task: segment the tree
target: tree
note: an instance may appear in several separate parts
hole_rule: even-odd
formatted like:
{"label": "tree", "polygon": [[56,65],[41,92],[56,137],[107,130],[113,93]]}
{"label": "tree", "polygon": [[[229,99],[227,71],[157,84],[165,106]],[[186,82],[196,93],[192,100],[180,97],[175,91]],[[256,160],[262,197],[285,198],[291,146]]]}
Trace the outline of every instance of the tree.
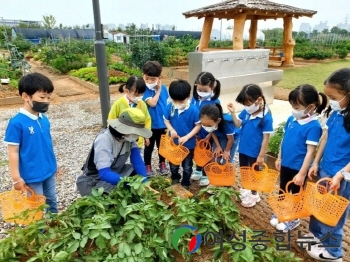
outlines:
{"label": "tree", "polygon": [[328,34],[329,33],[329,29],[327,28],[323,30],[322,33],[324,34]]}
{"label": "tree", "polygon": [[331,28],[330,32],[333,33],[338,34],[342,31],[341,30],[339,27],[335,26]]}
{"label": "tree", "polygon": [[55,27],[56,21],[55,17],[51,15],[43,15],[43,27],[47,29],[51,29]]}
{"label": "tree", "polygon": [[298,37],[301,38],[307,38],[308,36],[308,34],[306,32],[302,31],[301,30],[298,34]]}

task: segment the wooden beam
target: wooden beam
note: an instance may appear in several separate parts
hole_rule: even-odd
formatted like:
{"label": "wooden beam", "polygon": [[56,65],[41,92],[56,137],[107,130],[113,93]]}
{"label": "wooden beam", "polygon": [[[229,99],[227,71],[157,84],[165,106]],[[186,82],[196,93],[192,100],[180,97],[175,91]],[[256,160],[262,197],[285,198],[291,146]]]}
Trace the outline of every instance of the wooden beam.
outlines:
{"label": "wooden beam", "polygon": [[249,47],[250,49],[254,49],[256,48],[257,36],[257,30],[258,20],[254,19],[255,20],[251,20],[249,32]]}
{"label": "wooden beam", "polygon": [[241,13],[237,15],[236,14],[234,21],[234,25],[233,42],[233,49],[236,50],[242,50],[244,46],[243,45],[243,38],[244,26],[246,19],[246,13]]}
{"label": "wooden beam", "polygon": [[214,17],[206,17],[204,21],[203,27],[198,50],[199,51],[201,52],[203,49],[208,48],[213,23]]}
{"label": "wooden beam", "polygon": [[273,20],[279,19],[283,19],[283,17],[277,16],[278,17],[264,16],[248,15],[247,16],[247,20],[255,19],[260,20],[270,20],[275,19]]}
{"label": "wooden beam", "polygon": [[288,66],[294,66],[293,53],[294,48],[295,44],[295,40],[292,37],[292,30],[293,28],[292,17],[289,16],[284,18],[284,24],[283,43],[283,51],[285,58],[285,62],[284,60],[283,65]]}

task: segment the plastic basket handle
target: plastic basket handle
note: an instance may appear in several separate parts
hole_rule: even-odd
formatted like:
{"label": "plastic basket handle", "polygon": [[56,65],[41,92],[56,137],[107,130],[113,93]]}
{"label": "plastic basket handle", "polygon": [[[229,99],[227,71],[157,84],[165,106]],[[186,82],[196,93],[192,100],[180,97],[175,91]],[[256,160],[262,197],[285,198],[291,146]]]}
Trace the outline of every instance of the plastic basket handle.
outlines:
{"label": "plastic basket handle", "polygon": [[[214,163],[215,162],[220,165],[224,166],[230,163],[229,162],[229,161],[222,158],[223,156],[223,154],[221,154],[217,155],[214,159]],[[219,157],[221,157],[221,161],[218,162],[217,159]],[[225,161],[225,162],[223,165],[222,162]]]}
{"label": "plastic basket handle", "polygon": [[26,190],[30,192],[31,196],[31,197],[36,195],[34,191],[34,189],[33,191],[30,187],[26,186]]}
{"label": "plastic basket handle", "polygon": [[[292,194],[288,192],[288,189],[289,185],[293,183],[294,184],[293,180],[289,181],[286,185],[285,192],[290,194]],[[300,186],[300,190],[299,193],[303,193],[304,189],[303,190],[303,186],[304,185]]]}
{"label": "plastic basket handle", "polygon": [[[255,170],[255,166],[259,165],[257,163],[257,162],[253,164],[251,168],[253,171],[256,171],[258,170]],[[261,165],[265,168],[264,169],[268,170],[268,165],[267,167],[266,163],[264,163]]]}
{"label": "plastic basket handle", "polygon": [[[276,186],[274,188],[269,194],[270,197],[274,196],[273,193],[276,189],[278,192],[282,192],[282,194],[286,194],[286,192],[282,189]],[[277,194],[280,195],[280,193]]]}
{"label": "plastic basket handle", "polygon": [[211,149],[211,144],[207,141],[209,140],[203,139],[201,140],[199,140],[198,143],[198,147],[201,149],[205,148],[206,149],[210,151]]}
{"label": "plastic basket handle", "polygon": [[[326,187],[326,193],[328,193],[328,188],[329,184],[332,180],[332,179],[328,177],[324,177],[326,178],[323,178],[317,181],[316,184],[316,189],[317,187],[317,186],[321,183],[319,182],[326,181],[328,182],[325,187]],[[331,191],[333,191],[332,189]],[[337,191],[336,189],[335,191]]]}

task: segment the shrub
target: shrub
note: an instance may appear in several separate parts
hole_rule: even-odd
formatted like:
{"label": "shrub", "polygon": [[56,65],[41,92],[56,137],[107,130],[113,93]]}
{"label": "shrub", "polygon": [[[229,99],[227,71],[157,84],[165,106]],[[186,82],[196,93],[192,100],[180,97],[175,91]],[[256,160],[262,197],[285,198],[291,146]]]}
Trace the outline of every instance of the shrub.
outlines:
{"label": "shrub", "polygon": [[286,123],[287,122],[282,122],[275,128],[274,132],[269,139],[268,148],[267,152],[275,157],[279,156],[278,155],[278,153],[280,149],[280,145],[284,134],[284,127]]}
{"label": "shrub", "polygon": [[343,59],[347,57],[348,53],[349,53],[347,49],[345,47],[341,49],[338,49],[336,53],[339,55],[339,58]]}

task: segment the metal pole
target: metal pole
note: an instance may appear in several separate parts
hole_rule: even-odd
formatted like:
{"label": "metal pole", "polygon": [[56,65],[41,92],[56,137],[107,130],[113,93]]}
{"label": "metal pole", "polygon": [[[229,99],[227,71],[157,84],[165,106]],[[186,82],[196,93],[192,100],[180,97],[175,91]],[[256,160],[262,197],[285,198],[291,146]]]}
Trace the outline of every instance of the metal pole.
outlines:
{"label": "metal pole", "polygon": [[[220,21],[220,42],[222,39],[222,35],[221,37],[222,33],[222,18]],[[223,0],[222,1],[223,3]]]}
{"label": "metal pole", "polygon": [[110,108],[110,93],[108,79],[107,62],[106,55],[105,44],[102,38],[102,32],[100,12],[99,0],[92,0],[93,6],[94,19],[95,29],[95,43],[94,41],[95,48],[95,52],[97,68],[99,86],[100,100],[103,127],[107,128],[107,120]]}

